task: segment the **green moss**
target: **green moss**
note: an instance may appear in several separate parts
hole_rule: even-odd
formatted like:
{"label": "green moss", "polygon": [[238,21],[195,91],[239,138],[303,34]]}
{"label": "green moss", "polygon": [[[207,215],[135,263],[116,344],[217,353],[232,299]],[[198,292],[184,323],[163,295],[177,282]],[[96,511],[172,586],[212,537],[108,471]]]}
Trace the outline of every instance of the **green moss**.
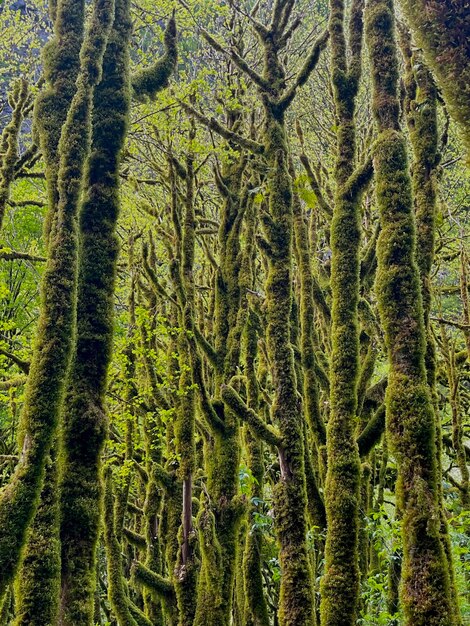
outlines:
{"label": "green moss", "polygon": [[93,90],[101,77],[101,65],[114,10],[112,0],[97,0],[80,56],[81,69],[77,82],[77,90],[68,111],[60,142],[60,164],[58,181],[59,199],[57,210],[59,218],[49,245],[49,255],[41,286],[41,310],[31,366],[21,418],[22,456],[11,481],[0,493],[0,596],[4,593],[16,570],[27,529],[36,509],[43,480],[45,463],[58,422],[72,349],[75,323],[77,260],[77,217],[85,162],[89,152],[91,135],[91,114]]}
{"label": "green moss", "polygon": [[382,435],[385,429],[385,406],[381,405],[373,414],[368,422],[358,437],[357,442],[360,455],[363,456],[367,454],[371,451],[375,444],[379,442]]}
{"label": "green moss", "polygon": [[136,562],[133,567],[133,576],[138,583],[144,585],[159,594],[175,601],[174,590],[170,581],[162,576],[152,571],[141,563]]}
{"label": "green moss", "polygon": [[116,0],[114,25],[109,38],[103,62],[103,77],[94,94],[92,143],[85,181],[86,187],[80,215],[80,235],[76,347],[72,362],[70,382],[66,397],[62,433],[61,485],[62,501],[61,537],[62,543],[62,586],[61,613],[63,624],[92,623],[95,581],[95,554],[101,516],[102,487],[101,482],[101,452],[107,432],[107,421],[104,405],[108,365],[111,355],[113,330],[114,284],[118,245],[115,229],[119,211],[119,163],[127,128],[130,99],[129,75],[130,5],[127,0]]}
{"label": "green moss", "polygon": [[382,228],[377,245],[378,264],[376,290],[390,366],[386,396],[387,438],[398,464],[397,503],[403,514],[403,565],[400,597],[406,624],[417,626],[427,624],[451,625],[455,623],[449,588],[449,570],[440,534],[440,504],[435,436],[435,417],[425,369],[425,332],[419,274],[416,262],[416,231],[405,141],[398,124],[397,67],[393,5],[392,0],[370,0],[367,9],[367,36],[373,77],[374,95],[373,107],[379,133],[374,149],[374,165],[376,176],[376,194]]}

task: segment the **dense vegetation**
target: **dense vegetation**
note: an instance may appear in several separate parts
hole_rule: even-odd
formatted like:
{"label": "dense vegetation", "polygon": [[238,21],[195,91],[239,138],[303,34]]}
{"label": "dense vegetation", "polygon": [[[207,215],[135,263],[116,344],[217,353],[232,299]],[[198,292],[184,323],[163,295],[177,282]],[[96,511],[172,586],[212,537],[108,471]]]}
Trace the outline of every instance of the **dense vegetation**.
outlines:
{"label": "dense vegetation", "polygon": [[0,626],[353,626],[462,626],[470,623],[470,441],[469,149],[470,145],[469,8],[465,0],[240,0],[158,0],[32,0],[0,4],[0,515]]}

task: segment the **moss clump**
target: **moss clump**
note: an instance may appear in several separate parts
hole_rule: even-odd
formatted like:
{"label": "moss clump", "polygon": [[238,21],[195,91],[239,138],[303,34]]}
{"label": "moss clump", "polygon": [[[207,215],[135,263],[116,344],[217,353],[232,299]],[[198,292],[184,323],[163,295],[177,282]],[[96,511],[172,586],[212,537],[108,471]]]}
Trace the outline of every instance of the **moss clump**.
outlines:
{"label": "moss clump", "polygon": [[367,38],[373,78],[373,108],[379,132],[374,148],[374,165],[376,177],[376,193],[382,229],[377,244],[377,268],[376,290],[390,366],[386,396],[387,437],[398,463],[397,503],[403,514],[403,565],[400,597],[407,625],[451,625],[455,623],[449,588],[449,571],[440,533],[440,507],[435,436],[435,417],[425,369],[425,331],[419,274],[416,262],[416,231],[405,139],[399,129],[397,89],[398,68],[394,30],[394,9],[392,0],[369,0],[367,7]]}
{"label": "moss clump", "polygon": [[93,617],[93,600],[95,584],[95,553],[101,515],[101,451],[107,432],[107,422],[104,405],[107,371],[111,353],[113,330],[114,284],[118,245],[115,229],[119,211],[119,163],[127,129],[130,100],[129,69],[129,44],[131,31],[130,4],[127,0],[116,0],[114,24],[107,45],[103,61],[103,76],[94,93],[93,119],[91,152],[86,172],[84,201],[80,212],[80,235],[76,346],[72,361],[70,381],[66,397],[62,432],[61,473],[62,518],[61,523],[62,558],[62,581],[61,618],[64,625],[91,624]]}
{"label": "moss clump", "polygon": [[45,463],[57,425],[63,401],[64,385],[68,372],[75,326],[77,261],[77,217],[85,163],[89,152],[91,136],[91,114],[93,91],[101,76],[101,65],[114,13],[113,0],[97,0],[80,56],[80,73],[77,80],[77,89],[67,114],[59,145],[60,161],[58,183],[59,197],[56,226],[50,240],[49,255],[41,287],[41,310],[31,366],[21,418],[22,452],[20,461],[10,482],[0,493],[0,597],[15,573],[25,539],[26,531],[35,512],[43,480]]}

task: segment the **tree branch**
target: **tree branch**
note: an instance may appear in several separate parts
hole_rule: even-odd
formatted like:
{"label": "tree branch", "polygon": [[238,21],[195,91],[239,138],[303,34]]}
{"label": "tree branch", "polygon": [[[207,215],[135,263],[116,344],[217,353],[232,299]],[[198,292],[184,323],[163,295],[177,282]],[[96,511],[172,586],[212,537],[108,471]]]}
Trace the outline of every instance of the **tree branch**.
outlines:
{"label": "tree branch", "polygon": [[201,33],[208,43],[217,51],[231,58],[241,71],[243,71],[262,91],[270,91],[270,86],[268,82],[247,64],[245,60],[241,57],[233,50],[227,50],[220,44],[206,31],[202,29]]}
{"label": "tree branch", "polygon": [[247,406],[237,392],[229,385],[222,385],[221,390],[221,396],[224,402],[237,416],[240,419],[249,425],[254,434],[270,445],[276,447],[280,447],[282,443],[281,435],[271,426],[263,422],[255,412]]}
{"label": "tree branch", "polygon": [[188,104],[182,101],[180,101],[181,106],[190,114],[196,118],[199,122],[215,132],[228,141],[232,141],[242,148],[261,155],[264,151],[264,146],[255,141],[246,138],[230,130],[221,124],[213,117],[209,118],[205,116]]}
{"label": "tree branch", "polygon": [[303,86],[307,81],[312,72],[315,68],[320,57],[321,52],[325,49],[329,36],[328,30],[325,30],[315,42],[310,53],[306,59],[303,66],[296,77],[293,84],[281,99],[279,103],[282,110],[286,110],[293,100],[296,94],[298,88]]}

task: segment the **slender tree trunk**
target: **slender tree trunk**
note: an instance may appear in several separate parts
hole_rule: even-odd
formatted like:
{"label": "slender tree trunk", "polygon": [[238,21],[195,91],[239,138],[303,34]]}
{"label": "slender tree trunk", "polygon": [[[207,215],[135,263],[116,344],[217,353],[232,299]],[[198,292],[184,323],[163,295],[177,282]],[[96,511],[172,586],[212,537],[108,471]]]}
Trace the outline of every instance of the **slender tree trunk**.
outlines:
{"label": "slender tree trunk", "polygon": [[361,192],[371,173],[371,165],[363,183],[356,188],[350,183],[355,171],[355,101],[360,80],[363,21],[362,17],[364,2],[352,2],[348,43],[350,59],[348,64],[344,25],[345,19],[343,2],[334,0],[330,4],[330,35],[336,116],[338,120],[338,153],[335,176],[337,186],[331,228],[332,263],[331,272],[332,304],[332,344],[330,382],[331,388],[331,408],[327,431],[327,452],[328,466],[325,489],[326,498],[327,530],[325,553],[325,572],[321,588],[321,613],[323,626],[355,625],[359,596],[359,558],[358,547],[360,483],[361,470],[359,452],[355,439],[356,414],[358,407],[359,349],[358,310],[359,290],[361,213]]}
{"label": "slender tree trunk", "polygon": [[369,0],[367,7],[367,37],[373,80],[373,109],[379,132],[374,148],[374,165],[376,176],[376,191],[382,229],[377,246],[378,269],[376,290],[389,359],[389,370],[386,403],[388,439],[398,464],[397,501],[403,515],[403,542],[404,550],[401,593],[401,601],[407,626],[455,625],[449,587],[449,574],[440,534],[440,507],[435,435],[435,417],[425,369],[425,333],[419,273],[416,261],[416,230],[405,139],[399,128],[399,105],[397,95],[398,66],[396,51],[393,0]]}

